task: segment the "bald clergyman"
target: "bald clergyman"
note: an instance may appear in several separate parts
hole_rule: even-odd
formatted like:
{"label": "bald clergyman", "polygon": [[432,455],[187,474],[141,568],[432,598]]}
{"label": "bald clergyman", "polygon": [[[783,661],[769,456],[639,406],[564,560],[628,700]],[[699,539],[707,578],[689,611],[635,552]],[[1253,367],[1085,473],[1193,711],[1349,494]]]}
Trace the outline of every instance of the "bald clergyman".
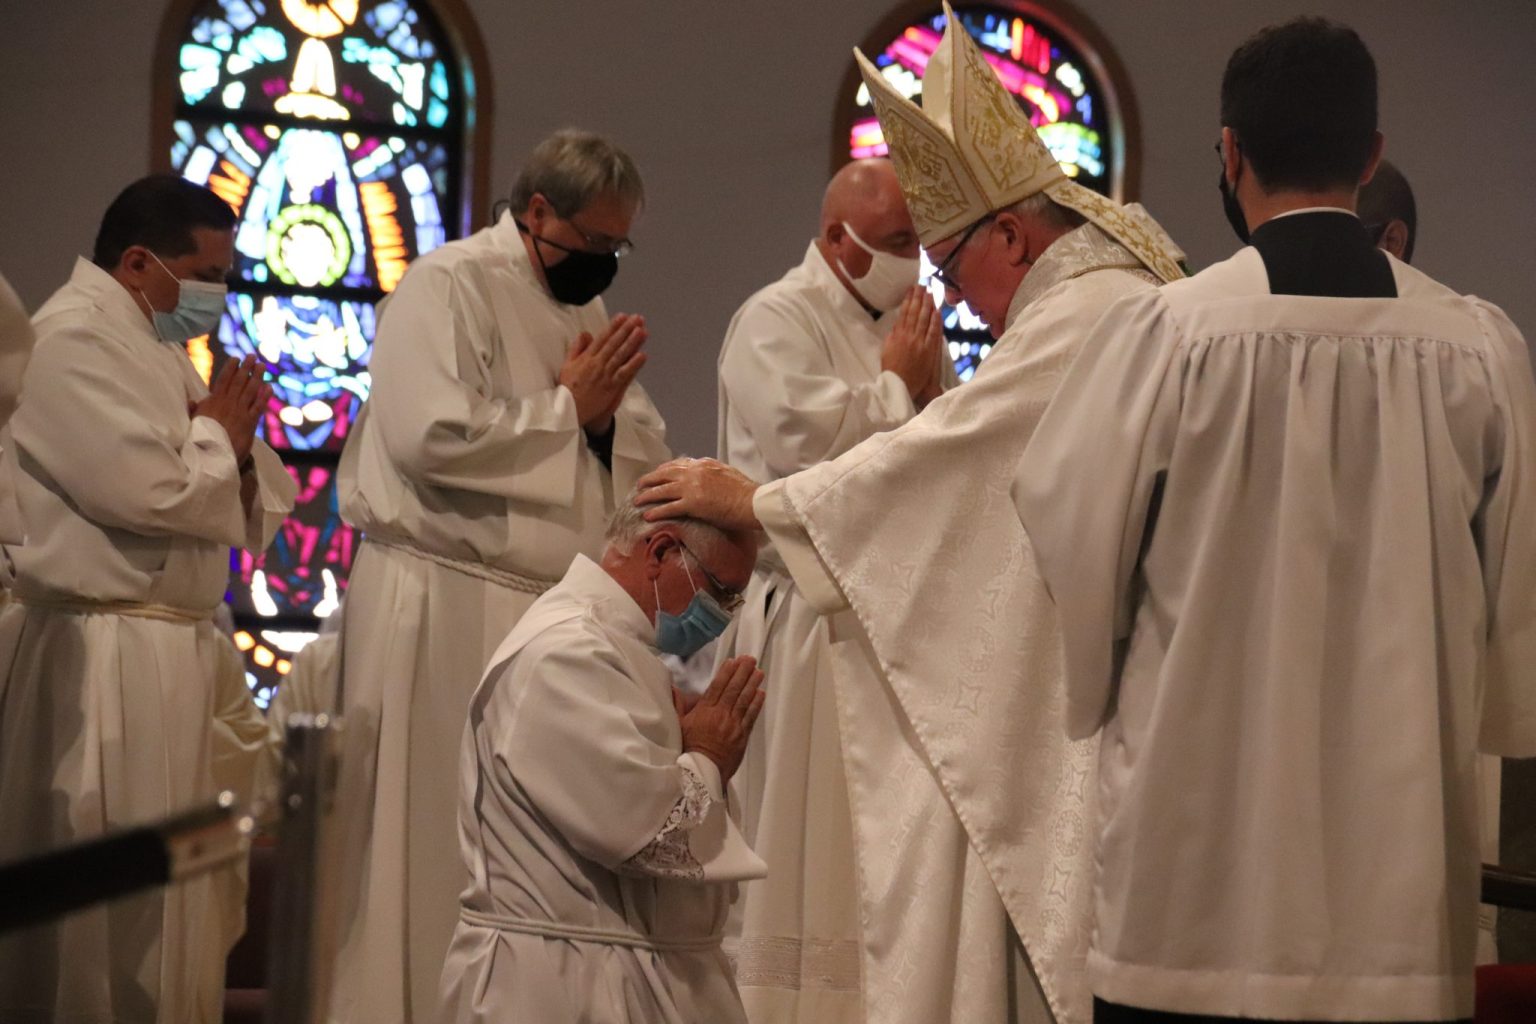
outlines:
{"label": "bald clergyman", "polygon": [[[938,309],[919,284],[918,236],[894,170],[886,158],[849,163],[831,179],[822,202],[820,230],[799,265],[746,300],[731,322],[719,361],[719,457],[758,481],[775,480],[837,457],[868,437],[904,423],[956,381],[952,362],[944,354]],[[875,680],[875,669],[856,645],[832,643],[837,627],[798,592],[780,558],[768,547],[760,556],[734,638],[727,638],[723,654],[758,655],[780,681],[735,783],[747,841],[773,866],[767,878],[746,884],[734,909],[736,976],[753,1021],[862,1021],[859,960],[859,921],[852,828],[832,674],[839,671]]]}

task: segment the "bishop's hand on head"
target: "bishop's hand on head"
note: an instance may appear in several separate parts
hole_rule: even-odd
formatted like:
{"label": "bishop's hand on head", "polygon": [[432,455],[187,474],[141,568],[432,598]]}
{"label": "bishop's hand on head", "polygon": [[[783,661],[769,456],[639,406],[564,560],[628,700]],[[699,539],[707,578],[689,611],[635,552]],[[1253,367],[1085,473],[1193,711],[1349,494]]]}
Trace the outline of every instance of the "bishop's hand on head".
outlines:
{"label": "bishop's hand on head", "polygon": [[251,452],[261,413],[271,398],[271,387],[265,383],[261,362],[253,354],[239,361],[229,360],[212,381],[209,395],[192,405],[192,415],[209,417],[223,427],[232,445],[237,464],[244,464]]}
{"label": "bishop's hand on head", "polygon": [[721,664],[706,692],[690,707],[680,713],[684,752],[696,752],[708,757],[720,770],[722,782],[730,779],[739,766],[755,723],[763,705],[765,693],[761,688],[764,677],[752,656],[730,658]]}
{"label": "bishop's hand on head", "polygon": [[712,459],[683,458],[666,463],[637,480],[635,505],[647,508],[644,518],[653,522],[663,519],[685,517],[701,520],[726,530],[754,530],[762,528],[751,506],[758,484],[733,467]]}
{"label": "bishop's hand on head", "polygon": [[612,418],[628,387],[644,364],[647,355],[641,350],[648,336],[642,315],[617,314],[597,338],[584,331],[574,341],[559,372],[557,383],[569,390],[575,402],[578,422],[584,428],[596,434],[606,433],[612,423]]}

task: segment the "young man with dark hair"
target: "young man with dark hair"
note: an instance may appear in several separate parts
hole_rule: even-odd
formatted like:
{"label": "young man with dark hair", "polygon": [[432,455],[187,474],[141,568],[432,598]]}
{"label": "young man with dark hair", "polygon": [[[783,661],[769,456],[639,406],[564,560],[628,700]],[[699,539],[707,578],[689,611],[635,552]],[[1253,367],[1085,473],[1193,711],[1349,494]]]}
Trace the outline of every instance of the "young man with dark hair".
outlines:
{"label": "young man with dark hair", "polygon": [[1013,493],[1061,617],[1070,732],[1085,737],[1101,731],[1095,927],[1087,964],[1098,1024],[1213,1021],[1445,1021],[1471,1018],[1479,891],[1477,748],[1513,757],[1536,754],[1536,394],[1524,339],[1496,306],[1460,295],[1377,250],[1353,208],[1380,155],[1373,59],[1352,30],[1314,18],[1262,30],[1234,53],[1222,82],[1222,187],[1236,229],[1253,244],[1195,277],[1117,302],[1092,332],[1020,462]]}
{"label": "young man with dark hair", "polygon": [[[97,262],[78,259],[70,280],[33,317],[37,340],[4,459],[25,539],[10,551],[16,568],[13,596],[0,621],[0,862],[35,855],[119,828],[145,824],[208,802],[231,779],[231,757],[254,772],[265,732],[232,646],[212,619],[227,587],[230,547],[262,551],[293,504],[295,484],[253,431],[270,393],[255,359],[227,363],[208,391],[184,351],[187,339],[216,329],[224,308],[224,280],[233,262],[233,213],[203,187],[165,175],[130,185],[109,207],[97,239]],[[205,877],[92,908],[47,925],[0,937],[0,1020],[213,1022],[220,1019],[224,960],[240,926],[219,877]],[[231,737],[246,753],[224,756]]]}

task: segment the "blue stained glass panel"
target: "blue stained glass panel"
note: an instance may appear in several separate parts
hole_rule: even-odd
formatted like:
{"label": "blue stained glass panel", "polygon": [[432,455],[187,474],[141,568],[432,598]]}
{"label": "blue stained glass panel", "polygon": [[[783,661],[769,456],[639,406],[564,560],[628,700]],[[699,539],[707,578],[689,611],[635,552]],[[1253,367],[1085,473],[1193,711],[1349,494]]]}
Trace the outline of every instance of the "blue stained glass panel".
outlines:
{"label": "blue stained glass panel", "polygon": [[267,368],[273,399],[259,426],[259,435],[277,450],[340,452],[371,389],[367,365],[376,324],[375,305],[307,295],[283,296],[235,292],[228,297],[228,311],[218,330],[222,354],[237,358],[256,354]]}
{"label": "blue stained glass panel", "polygon": [[[207,0],[196,13],[181,54],[181,98],[189,105],[216,103],[228,109],[276,112],[328,121],[353,121],[363,125],[443,125],[427,119],[427,98],[436,93],[428,84],[449,77],[439,48],[414,5],[394,1],[291,6],[303,16],[290,16],[288,5],[247,0]],[[359,66],[364,74],[348,74],[346,65]]]}
{"label": "blue stained glass panel", "polygon": [[215,336],[189,342],[189,354],[205,377],[223,360],[256,354],[266,366],[274,397],[260,424],[261,437],[283,454],[299,487],[297,506],[266,553],[233,555],[231,591],[249,683],[263,708],[320,620],[333,612],[345,588],[358,537],[337,513],[336,463],[371,389],[368,368],[380,300],[395,287],[413,258],[443,244],[460,218],[456,183],[462,158],[454,126],[468,81],[452,68],[431,16],[409,0],[204,0],[195,7],[172,67],[161,70],[178,81],[181,97],[171,143],[172,166],[187,179],[210,187],[236,211],[236,256],[226,314]]}

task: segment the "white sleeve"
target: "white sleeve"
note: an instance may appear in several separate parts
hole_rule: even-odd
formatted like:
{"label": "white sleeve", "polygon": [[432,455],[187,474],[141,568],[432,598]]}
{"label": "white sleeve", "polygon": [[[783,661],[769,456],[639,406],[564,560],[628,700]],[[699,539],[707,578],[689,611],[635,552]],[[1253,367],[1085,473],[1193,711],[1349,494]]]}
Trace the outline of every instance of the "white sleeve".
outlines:
{"label": "white sleeve", "polygon": [[717,766],[704,755],[686,753],[677,760],[683,777],[683,791],[658,834],[644,847],[617,867],[618,874],[701,882],[738,881],[766,876],[766,866],[748,846],[727,812],[723,788]]}
{"label": "white sleeve", "polygon": [[666,441],[666,428],[662,418],[642,386],[636,381],[631,384],[614,416],[614,435],[610,470],[612,475],[614,499],[619,502],[627,495],[639,478],[671,457]]}
{"label": "white sleeve", "polygon": [[781,301],[772,298],[749,301],[733,322],[724,345],[719,369],[721,384],[769,468],[782,477],[839,456],[872,435],[906,422],[917,412],[905,385],[896,374],[884,370],[871,382],[852,385],[836,374],[829,354],[807,319]]}
{"label": "white sleeve", "polygon": [[55,328],[34,354],[26,379],[26,398],[11,425],[21,463],[34,462],[87,517],[100,524],[150,536],[179,535],[201,538],[235,547],[246,542],[246,528],[233,449],[223,428],[209,417],[195,417],[173,436],[153,425],[165,413],[154,407],[149,392],[136,384],[146,371],[121,344],[105,344],[87,325],[75,323]]}
{"label": "white sleeve", "polygon": [[847,609],[849,605],[846,597],[810,539],[789,499],[785,480],[778,480],[758,487],[753,498],[753,512],[786,567],[801,595],[807,599],[819,614],[826,615]]}
{"label": "white sleeve", "polygon": [[492,398],[486,374],[492,324],[469,322],[458,290],[465,286],[445,266],[418,266],[402,280],[379,327],[371,363],[373,382],[370,406],[386,451],[403,475],[433,486],[490,494],[543,505],[570,506],[582,458],[590,458],[570,391],[552,381],[516,399]]}
{"label": "white sleeve", "polygon": [[[678,720],[669,695],[664,706],[648,695],[616,651],[575,632],[551,631],[512,657],[489,699],[490,705],[524,691],[504,736],[496,737],[497,757],[506,767],[510,780],[579,854],[613,871],[712,881],[754,876],[738,873],[760,865],[727,817],[717,769],[705,757],[680,753]],[[475,715],[505,714],[488,705],[486,713],[472,708],[471,725],[476,728]]]}
{"label": "white sleeve", "polygon": [[1118,678],[1119,660],[1135,614],[1135,580],[1157,489],[1170,457],[1180,407],[1175,362],[1177,335],[1160,294],[1146,291],[1112,305],[1088,335],[1032,437],[1017,468],[1012,494],[1043,578],[1060,614],[1069,733],[1075,740],[1093,735],[1104,722]]}
{"label": "white sleeve", "polygon": [[1502,436],[1501,457],[1494,474],[1487,479],[1483,499],[1474,523],[1483,564],[1488,633],[1481,744],[1485,752],[1508,757],[1536,757],[1536,686],[1532,685],[1532,667],[1536,665],[1536,391],[1527,347],[1519,332],[1500,311],[1484,304],[1479,308],[1479,318],[1493,354],[1491,378],[1503,419],[1498,431]]}
{"label": "white sleeve", "polygon": [[269,546],[285,519],[293,510],[298,486],[277,455],[268,445],[258,439],[254,443],[251,451],[257,483],[257,494],[246,516],[246,533],[244,545],[252,554],[262,552]]}

